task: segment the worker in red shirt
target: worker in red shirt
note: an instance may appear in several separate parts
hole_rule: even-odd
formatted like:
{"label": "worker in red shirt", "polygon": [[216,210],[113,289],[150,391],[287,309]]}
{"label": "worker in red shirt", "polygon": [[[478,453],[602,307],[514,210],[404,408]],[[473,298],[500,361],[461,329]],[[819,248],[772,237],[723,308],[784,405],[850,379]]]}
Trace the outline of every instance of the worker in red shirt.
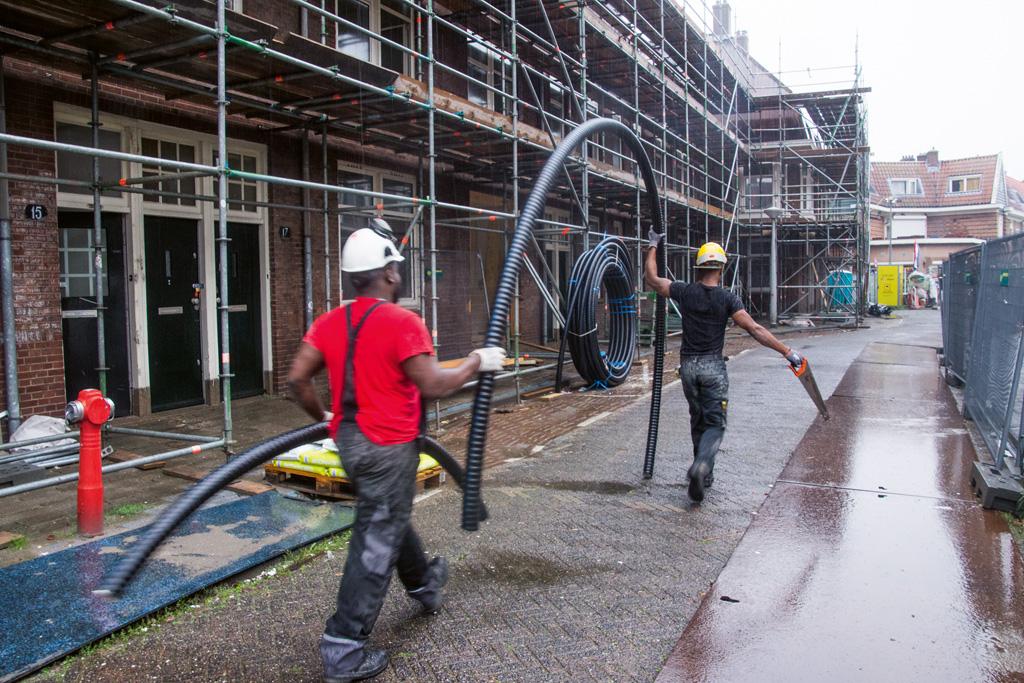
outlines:
{"label": "worker in red shirt", "polygon": [[[403,262],[388,225],[379,217],[347,238],[342,255],[342,270],[350,275],[356,299],[319,317],[306,334],[287,378],[293,396],[314,420],[329,421],[329,434],[336,441],[345,472],[357,488],[356,516],[334,614],[328,620],[320,644],[325,680],[334,683],[361,680],[381,674],[389,662],[385,651],[364,647],[379,613],[394,569],[411,597],[421,602],[427,613],[437,612],[442,600],[441,590],[448,578],[447,560],[438,556],[428,562],[422,544],[410,521],[420,449],[418,441],[423,429],[421,399],[435,399],[454,393],[478,372],[496,372],[502,368],[506,351],[493,347],[476,350],[455,368],[445,369],[438,364],[428,330],[420,316],[397,305],[402,280],[398,264]],[[324,411],[312,379],[326,366],[332,398],[332,412]]]}

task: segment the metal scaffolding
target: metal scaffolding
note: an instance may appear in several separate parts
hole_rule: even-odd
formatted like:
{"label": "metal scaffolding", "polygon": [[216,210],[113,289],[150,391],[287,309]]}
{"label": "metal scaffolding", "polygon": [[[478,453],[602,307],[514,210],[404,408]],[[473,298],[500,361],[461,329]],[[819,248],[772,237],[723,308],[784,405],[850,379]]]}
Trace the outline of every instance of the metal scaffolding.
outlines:
{"label": "metal scaffolding", "polygon": [[[439,333],[439,230],[508,235],[519,212],[520,198],[558,140],[590,117],[607,115],[629,123],[649,152],[664,197],[670,271],[683,280],[691,276],[691,255],[704,240],[720,241],[731,257],[726,279],[757,313],[774,306],[779,318],[800,316],[856,322],[863,306],[867,244],[867,144],[859,70],[846,89],[795,93],[749,55],[739,39],[711,20],[706,4],[684,0],[493,0],[460,0],[440,9],[430,0],[383,0],[407,27],[404,40],[373,29],[339,10],[337,2],[279,1],[302,17],[296,34],[232,9],[228,0],[103,0],[57,4],[40,0],[0,0],[0,49],[12,60],[90,76],[93,133],[92,148],[0,132],[0,150],[21,145],[93,157],[93,181],[16,176],[0,165],[0,201],[8,182],[49,182],[92,189],[97,255],[101,252],[100,206],[105,192],[182,197],[215,205],[219,258],[219,337],[225,444],[231,443],[231,366],[228,327],[228,182],[241,179],[268,187],[263,201],[232,197],[229,203],[302,212],[305,323],[315,315],[313,217],[322,216],[324,306],[343,299],[340,271],[332,283],[331,252],[340,253],[341,237],[332,244],[330,222],[346,215],[372,215],[386,208],[413,208],[401,245],[418,255],[420,311],[428,316],[436,350],[444,351]],[[544,221],[533,245],[538,266],[525,269],[560,327],[560,285],[545,258],[545,247],[557,245],[572,257],[589,246],[592,236],[614,234],[642,246],[648,225],[636,166],[615,140],[591,139],[565,166],[562,183],[550,199],[564,214]],[[103,79],[200,107],[216,126],[218,156],[213,164],[189,163],[99,148],[100,88]],[[328,165],[328,147],[336,154],[354,145],[418,161],[419,194],[413,197],[340,185]],[[228,125],[298,142],[301,147],[301,178],[247,171],[228,165]],[[100,158],[160,166],[162,174],[101,185]],[[500,198],[500,208],[441,199],[445,181]],[[167,192],[163,181],[186,177],[215,178],[217,194]],[[512,376],[519,396],[522,287],[517,290],[509,341],[516,363]],[[11,391],[13,330],[5,314],[8,409],[17,414]],[[99,377],[105,380],[103,296],[97,297]],[[309,138],[316,133],[322,139],[320,181],[312,180]],[[302,205],[278,201],[269,188],[287,186],[302,190]],[[5,246],[7,200],[0,209],[0,257]],[[371,206],[343,204],[343,195],[367,199]],[[341,43],[366,45],[362,59]],[[470,54],[478,56],[479,69],[466,68]],[[379,56],[385,51],[395,59],[386,67]],[[11,289],[0,286],[6,310]]]}

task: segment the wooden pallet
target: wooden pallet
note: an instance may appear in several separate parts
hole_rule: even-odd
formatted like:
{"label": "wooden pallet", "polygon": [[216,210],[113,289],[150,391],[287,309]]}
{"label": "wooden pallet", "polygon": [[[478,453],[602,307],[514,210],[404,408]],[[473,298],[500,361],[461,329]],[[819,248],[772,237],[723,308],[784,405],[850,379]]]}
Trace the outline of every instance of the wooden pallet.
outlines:
{"label": "wooden pallet", "polygon": [[[268,464],[264,466],[266,480],[276,485],[313,495],[338,500],[354,500],[356,496],[355,487],[348,479],[336,478],[309,472],[293,470]],[[440,466],[417,473],[416,484],[416,494],[422,493],[427,490],[439,488],[444,480],[444,471]]]}

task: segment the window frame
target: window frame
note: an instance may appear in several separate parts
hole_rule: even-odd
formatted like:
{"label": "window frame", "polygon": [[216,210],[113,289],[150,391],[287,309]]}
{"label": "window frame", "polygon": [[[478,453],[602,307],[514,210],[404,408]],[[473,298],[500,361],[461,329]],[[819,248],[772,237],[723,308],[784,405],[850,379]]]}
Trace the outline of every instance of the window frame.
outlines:
{"label": "window frame", "polygon": [[[774,175],[770,173],[759,173],[744,176],[743,183],[743,202],[744,210],[748,212],[760,212],[771,206],[774,200],[775,188]],[[756,182],[757,183],[759,192],[755,193],[750,193],[751,185]],[[765,181],[767,181],[768,187],[768,193],[766,194],[761,192]],[[756,200],[756,204],[751,200]]]}
{"label": "window frame", "polygon": [[[489,88],[483,88],[468,80],[466,98],[475,106],[483,107],[500,114],[507,114],[506,107],[516,106],[509,102],[511,94],[511,63],[483,39],[471,38],[467,37],[467,74],[472,67],[476,67],[484,71]],[[486,103],[475,101],[471,92],[471,88],[482,88],[485,92]],[[487,55],[485,59],[475,56],[474,44]],[[504,94],[499,95],[492,88],[499,90]],[[502,104],[498,106],[499,99]]]}
{"label": "window frame", "polygon": [[[386,12],[394,18],[401,20],[404,24],[405,38],[403,45],[409,49],[414,49],[414,25],[413,12],[411,8],[407,8],[407,13],[403,15],[391,8],[384,5],[381,0],[350,0],[365,5],[368,9],[368,24],[365,28],[373,35],[359,34],[365,37],[368,44],[368,57],[364,60],[382,68],[389,68],[382,65],[382,13]],[[334,24],[334,38],[333,49],[352,58],[363,60],[361,56],[352,54],[343,50],[338,43],[344,26],[336,21],[328,20]],[[403,68],[398,72],[409,77],[413,72],[413,56],[407,52],[402,51]],[[340,0],[334,0],[334,15],[341,16],[339,5]],[[312,22],[309,31],[313,33]],[[311,40],[316,40],[314,37],[306,36]]]}
{"label": "window frame", "polygon": [[[905,197],[912,197],[921,196],[924,194],[923,185],[919,177],[907,177],[905,178],[888,178],[887,181],[890,193],[894,196]],[[904,183],[906,188],[906,183],[914,182],[917,192],[897,192],[893,184],[901,182]]]}
{"label": "window frame", "polygon": [[[53,119],[53,140],[58,140],[56,127],[60,124],[88,127],[91,125],[91,112],[77,108],[56,108]],[[93,196],[91,192],[83,193],[69,192],[59,183],[56,187],[57,199],[57,206],[62,209],[93,210]],[[105,196],[101,193],[101,210],[107,212],[127,213],[129,210],[128,193],[117,192],[115,196]],[[130,138],[125,125],[110,120],[101,113],[101,130],[116,132],[120,135],[119,152],[129,152]],[[121,177],[128,177],[131,167],[127,162],[121,161]],[[53,156],[53,170],[54,178],[58,177],[57,152]],[[92,158],[81,155],[76,155],[90,163]]]}
{"label": "window frame", "polygon": [[[982,174],[963,174],[965,175],[952,176],[947,179],[947,195],[958,195],[982,194]],[[977,189],[966,189],[968,181],[977,179],[978,185]],[[965,189],[957,191],[953,189],[953,183],[960,181]]]}
{"label": "window frame", "polygon": [[[409,240],[402,252],[407,261],[410,279],[408,283],[410,295],[399,300],[398,304],[409,309],[419,307],[421,297],[419,271],[421,260],[420,254],[423,217],[422,212],[409,234]],[[414,174],[365,166],[339,161],[336,168],[336,185],[343,187],[339,181],[341,172],[368,177],[371,181],[371,190],[375,193],[384,193],[383,186],[385,181],[407,183],[412,187],[412,197],[417,197],[417,180]],[[408,211],[391,207],[378,211],[391,225],[397,239],[401,240],[412,218],[416,213],[414,204],[410,203]],[[339,275],[337,285],[338,300],[343,304],[351,302],[354,298],[346,298],[341,267],[341,259],[345,236],[345,228],[342,224],[343,214],[338,214],[336,224],[337,251],[336,260]],[[376,206],[380,201],[378,197],[373,197],[368,205],[375,216],[378,212]]]}

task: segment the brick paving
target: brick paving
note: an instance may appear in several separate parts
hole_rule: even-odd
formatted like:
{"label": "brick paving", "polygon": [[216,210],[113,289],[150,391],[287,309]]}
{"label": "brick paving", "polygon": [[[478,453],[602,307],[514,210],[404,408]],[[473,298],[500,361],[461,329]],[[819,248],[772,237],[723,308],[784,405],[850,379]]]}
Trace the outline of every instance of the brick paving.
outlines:
{"label": "brick paving", "polygon": [[[494,415],[494,434],[512,434],[524,445],[518,457],[486,471],[483,491],[493,518],[477,534],[465,534],[458,527],[459,494],[449,488],[418,504],[413,518],[430,550],[449,556],[453,568],[446,606],[435,617],[422,617],[395,583],[374,632],[374,643],[389,648],[393,665],[379,680],[476,681],[652,680],[705,592],[717,576],[814,415],[814,408],[782,363],[770,352],[754,349],[729,362],[732,385],[729,426],[716,473],[716,484],[702,506],[691,506],[685,493],[688,441],[685,403],[677,382],[667,387],[656,475],[650,483],[639,479],[648,405],[629,384],[618,393],[627,404],[612,413],[613,399],[571,396],[531,403],[539,408]],[[68,662],[59,675],[69,681],[130,681],[147,680],[316,681],[321,672],[315,643],[333,603],[344,553],[331,553],[216,604],[197,607],[160,626]],[[905,333],[898,321],[875,323],[874,329],[803,338],[794,345],[807,351],[826,397],[864,345],[879,336]],[[581,428],[582,414],[562,415],[561,404],[588,406],[591,417],[609,413]],[[909,314],[911,323],[927,320],[932,311]],[[456,420],[445,437],[460,443]]]}

